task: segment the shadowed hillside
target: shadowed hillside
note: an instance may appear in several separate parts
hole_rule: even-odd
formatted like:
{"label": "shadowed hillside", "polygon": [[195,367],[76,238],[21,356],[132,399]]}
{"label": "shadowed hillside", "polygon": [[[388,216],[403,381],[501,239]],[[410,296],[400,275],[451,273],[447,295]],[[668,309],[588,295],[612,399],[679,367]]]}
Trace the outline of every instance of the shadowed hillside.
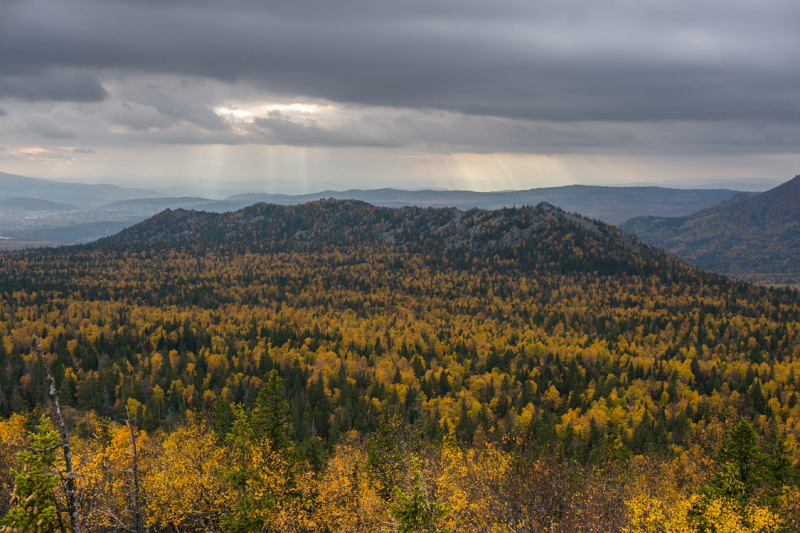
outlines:
{"label": "shadowed hillside", "polygon": [[497,254],[514,262],[512,267],[524,269],[599,271],[623,271],[666,260],[667,256],[611,225],[567,213],[549,204],[497,210],[405,207],[399,208],[378,207],[355,200],[323,200],[295,206],[257,204],[239,211],[219,214],[185,210],[165,211],[116,235],[98,242],[99,247],[178,247],[195,250],[208,249],[257,253],[273,252],[351,250],[359,246],[376,246],[411,253],[430,254],[433,261],[442,260],[445,256],[464,260],[465,254]]}
{"label": "shadowed hillside", "polygon": [[800,284],[800,175],[790,181],[754,197],[739,195],[728,201],[688,216],[672,218],[642,217],[631,219],[622,224],[621,228],[656,246],[664,247],[700,267],[749,281],[776,284]]}

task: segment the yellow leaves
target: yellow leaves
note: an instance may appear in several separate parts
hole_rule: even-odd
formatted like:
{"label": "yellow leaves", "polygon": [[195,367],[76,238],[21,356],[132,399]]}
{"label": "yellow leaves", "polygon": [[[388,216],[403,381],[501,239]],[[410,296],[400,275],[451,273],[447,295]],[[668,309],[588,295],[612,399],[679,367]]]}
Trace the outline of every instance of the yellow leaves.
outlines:
{"label": "yellow leaves", "polygon": [[163,357],[161,353],[155,351],[150,358],[150,362],[153,374],[156,374],[160,368],[163,362]]}
{"label": "yellow leaves", "polygon": [[162,388],[157,384],[152,388],[152,393],[153,399],[157,402],[161,402],[164,400],[165,394]]}
{"label": "yellow leaves", "polygon": [[515,430],[520,433],[526,432],[530,426],[532,421],[535,410],[534,406],[530,402],[522,411],[515,421]]}
{"label": "yellow leaves", "polygon": [[225,355],[221,353],[212,353],[207,356],[207,360],[209,371],[213,371],[219,369],[223,370],[227,369],[228,365],[228,361]]}
{"label": "yellow leaves", "polygon": [[210,390],[206,390],[203,395],[203,402],[206,407],[209,408],[214,405],[214,404],[216,400],[216,396],[214,392]]}
{"label": "yellow leaves", "polygon": [[214,335],[211,342],[212,348],[214,352],[219,353],[224,353],[227,348],[227,344],[226,340],[222,337],[217,335]]}
{"label": "yellow leaves", "polygon": [[32,378],[30,374],[24,374],[20,379],[19,384],[21,389],[25,391],[29,391],[31,386]]}
{"label": "yellow leaves", "polygon": [[785,523],[786,527],[790,530],[796,531],[800,530],[800,487],[784,487],[781,497],[781,514]]}
{"label": "yellow leaves", "polygon": [[27,443],[27,435],[24,427],[25,421],[25,417],[17,414],[12,414],[10,418],[6,420],[0,420],[0,506],[6,505],[9,499],[14,480],[11,469],[17,467],[18,460],[16,454]]}
{"label": "yellow leaves", "polygon": [[699,496],[693,496],[691,500],[693,505],[702,509],[702,519],[708,526],[710,530],[719,533],[770,533],[779,531],[781,520],[779,516],[763,507],[752,506],[744,509],[739,508],[737,504],[731,501],[719,498],[706,502],[700,502]]}
{"label": "yellow leaves", "polygon": [[10,353],[13,350],[14,346],[14,340],[12,336],[13,335],[7,335],[3,336],[2,341],[4,345],[4,349],[6,353]]}
{"label": "yellow leaves", "polygon": [[[81,517],[87,529],[100,528],[112,528],[118,526],[113,517],[123,517],[131,505],[133,459],[130,427],[114,425],[106,429],[95,420],[90,420],[89,425],[94,424],[95,435],[101,435],[108,431],[108,438],[82,439],[72,439],[73,463],[81,506]],[[148,438],[145,433],[137,431],[137,446],[140,450],[148,446]],[[146,469],[140,454],[139,468]]]}
{"label": "yellow leaves", "polygon": [[331,351],[321,351],[316,354],[316,358],[313,362],[312,370],[313,374],[313,380],[328,378],[333,374],[338,372],[340,366],[343,362],[337,354]]}
{"label": "yellow leaves", "polygon": [[175,394],[179,396],[184,392],[185,386],[182,380],[173,380],[170,386],[169,393],[171,395]]}
{"label": "yellow leaves", "polygon": [[4,452],[12,450],[17,447],[24,445],[27,438],[24,426],[26,420],[24,416],[17,414],[12,414],[10,418],[6,420],[0,420],[0,444],[2,444],[0,451]]}
{"label": "yellow leaves", "polygon": [[142,405],[139,401],[132,397],[127,399],[126,406],[132,417],[137,413],[137,409]]}
{"label": "yellow leaves", "polygon": [[436,498],[449,513],[445,518],[445,525],[452,531],[462,531],[465,526],[477,522],[483,524],[492,522],[487,512],[492,504],[497,502],[488,501],[494,497],[484,491],[484,487],[496,482],[504,476],[511,460],[510,456],[492,446],[462,450],[451,440],[447,440],[442,451],[442,459],[441,472],[437,480]]}
{"label": "yellow leaves", "polygon": [[368,459],[362,445],[361,446],[353,435],[335,447],[333,455],[318,483],[319,503],[319,510],[317,514],[317,521],[320,525],[325,524],[333,531],[339,531],[343,533],[354,533],[363,531],[380,530],[389,518],[386,504],[379,496],[374,483],[365,468]]}
{"label": "yellow leaves", "polygon": [[767,402],[773,413],[780,414],[781,412],[781,404],[780,402],[777,398],[774,397],[770,398],[768,402]]}
{"label": "yellow leaves", "polygon": [[580,409],[569,409],[561,418],[561,424],[557,428],[558,432],[562,432],[565,427],[571,422],[573,423],[579,419],[580,415]]}
{"label": "yellow leaves", "polygon": [[688,514],[692,505],[685,499],[666,501],[657,498],[638,495],[625,502],[629,516],[629,525],[623,528],[623,533],[688,533],[694,530],[689,523]]}
{"label": "yellow leaves", "polygon": [[[178,368],[179,364],[179,356],[177,350],[170,350],[168,354],[172,368]],[[171,332],[170,337],[174,336],[177,334],[175,332]]]}
{"label": "yellow leaves", "polygon": [[189,421],[171,434],[164,440],[144,481],[149,488],[148,497],[150,507],[149,526],[164,527],[170,524],[188,528],[217,523],[220,512],[228,505],[229,496],[226,492],[223,474],[225,450],[217,445],[213,433],[204,422],[191,417]]}
{"label": "yellow leaves", "polygon": [[560,394],[552,383],[544,394],[544,399],[548,402],[550,406],[555,409],[559,406],[561,402],[561,398]]}
{"label": "yellow leaves", "polygon": [[181,396],[184,401],[185,402],[190,405],[194,402],[195,389],[195,385],[189,385],[181,392]]}
{"label": "yellow leaves", "polygon": [[659,402],[660,407],[665,407],[669,405],[670,399],[670,397],[667,391],[664,391],[661,395]]}
{"label": "yellow leaves", "polygon": [[800,490],[785,491],[782,500],[782,511],[779,515],[765,507],[750,505],[743,508],[735,501],[723,498],[707,498],[682,487],[698,486],[701,467],[697,465],[691,454],[684,453],[669,463],[656,465],[641,457],[635,457],[633,475],[625,505],[628,515],[628,523],[623,529],[623,533],[699,533],[703,532],[728,533],[775,533],[794,529],[780,529],[789,526],[793,505],[796,513],[800,510]]}
{"label": "yellow leaves", "polygon": [[[599,435],[611,431],[617,447],[648,416],[672,425],[689,404],[702,422],[747,399],[730,392],[738,388],[751,364],[747,345],[760,349],[773,333],[785,356],[751,367],[763,383],[762,391],[782,430],[794,430],[800,407],[787,408],[797,380],[790,379],[790,369],[800,376],[797,320],[776,320],[769,298],[742,296],[740,312],[735,299],[709,289],[662,282],[659,275],[649,279],[559,275],[549,272],[506,275],[478,256],[475,270],[426,268],[424,257],[366,249],[363,258],[348,252],[313,255],[264,253],[227,257],[213,251],[205,255],[133,253],[105,273],[132,296],[114,301],[57,300],[47,311],[40,304],[0,302],[0,335],[8,353],[27,350],[30,332],[48,327],[47,341],[62,354],[87,353],[75,338],[92,339],[104,333],[110,356],[93,376],[98,387],[74,396],[82,405],[99,405],[97,397],[107,385],[110,398],[123,402],[149,383],[156,414],[164,416],[171,411],[163,403],[179,394],[184,403],[212,410],[215,402],[250,401],[261,386],[262,367],[277,367],[323,383],[334,410],[327,419],[332,433],[361,418],[360,427],[397,398],[402,404],[411,389],[425,391],[423,418],[446,428],[458,422],[466,410],[487,437],[532,430],[532,426],[558,420],[560,433],[569,424],[588,445],[592,419]],[[350,502],[351,509],[369,509],[369,487],[362,486],[355,462],[364,460],[357,444],[336,451],[320,485],[333,501]],[[157,468],[179,474],[182,454],[155,441],[153,448],[170,460]],[[148,305],[153,285],[169,273],[178,291]],[[351,412],[339,374],[341,367],[358,399],[358,414]],[[696,483],[699,473],[688,471],[700,456],[689,454],[680,458],[685,477]],[[65,357],[65,375],[85,383],[86,372]],[[106,285],[85,272],[79,282],[101,294]],[[182,442],[201,458],[201,434],[191,434]],[[674,370],[680,378],[659,407],[660,394]],[[700,322],[693,301],[717,308]],[[178,294],[185,289],[208,300],[198,305]],[[308,382],[292,385],[295,399],[308,392]],[[39,386],[26,377],[21,382],[23,395]],[[796,315],[796,305],[783,303],[782,316]],[[674,432],[668,445],[691,447]],[[423,375],[409,364],[419,352]],[[636,505],[657,507],[649,493]],[[413,271],[393,266],[395,261],[415,263]],[[190,352],[184,359],[173,349],[181,344]],[[198,487],[213,487],[210,477],[189,494],[203,493]],[[765,310],[761,319],[752,317],[757,305]],[[663,518],[677,507],[663,503]],[[689,374],[693,361],[700,365],[698,375]],[[509,390],[500,390],[506,374],[510,379]],[[31,299],[28,292],[16,292],[14,298]],[[676,349],[680,355],[672,361],[664,359]],[[160,492],[171,479],[162,474]],[[122,402],[110,406],[118,417]],[[469,499],[480,493],[462,488]],[[140,405],[129,399],[132,415]],[[168,360],[173,374],[163,375]],[[397,368],[401,383],[392,385]],[[517,402],[537,404],[520,409]],[[361,499],[347,500],[355,490]],[[693,427],[686,438],[697,438]],[[495,392],[487,395],[490,379]],[[225,505],[227,495],[215,496]]]}
{"label": "yellow leaves", "polygon": [[731,391],[729,398],[728,397],[728,402],[730,405],[737,406],[739,405],[739,401],[740,395],[737,391],[733,391],[732,393]]}
{"label": "yellow leaves", "polygon": [[394,390],[398,397],[400,402],[404,402],[409,389],[408,385],[401,383],[390,385],[389,384],[389,388]]}

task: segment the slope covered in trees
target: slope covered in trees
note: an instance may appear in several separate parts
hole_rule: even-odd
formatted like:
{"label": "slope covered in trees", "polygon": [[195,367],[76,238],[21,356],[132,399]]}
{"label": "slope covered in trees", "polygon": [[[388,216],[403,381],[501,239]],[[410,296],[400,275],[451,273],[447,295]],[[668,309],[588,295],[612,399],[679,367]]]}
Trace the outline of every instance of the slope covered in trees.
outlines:
{"label": "slope covered in trees", "polygon": [[[396,523],[416,498],[436,502],[427,518],[460,531],[512,530],[587,531],[641,531],[659,522],[652,509],[674,518],[675,531],[734,517],[730,531],[796,519],[800,495],[794,487],[800,414],[796,377],[800,371],[800,297],[797,292],[758,287],[695,269],[617,229],[545,205],[496,211],[375,207],[354,201],[324,201],[298,206],[258,205],[227,215],[171,210],[92,245],[0,254],[0,416],[28,413],[47,403],[42,367],[31,345],[32,334],[41,335],[50,367],[77,438],[78,470],[129,447],[105,420],[122,420],[127,407],[146,440],[148,521],[155,530],[259,530],[244,522],[251,510],[278,529],[365,531]],[[752,468],[759,474],[728,491],[721,482],[743,448],[759,450]],[[19,442],[22,423],[12,417],[0,431],[5,442]],[[188,494],[193,505],[174,506],[176,494]]]}
{"label": "slope covered in trees", "polygon": [[740,195],[720,204],[687,216],[671,218],[655,217],[638,217],[624,222],[620,227],[654,245],[666,248],[699,267],[749,281],[773,284],[800,284],[800,187],[800,175],[790,181],[754,197]]}

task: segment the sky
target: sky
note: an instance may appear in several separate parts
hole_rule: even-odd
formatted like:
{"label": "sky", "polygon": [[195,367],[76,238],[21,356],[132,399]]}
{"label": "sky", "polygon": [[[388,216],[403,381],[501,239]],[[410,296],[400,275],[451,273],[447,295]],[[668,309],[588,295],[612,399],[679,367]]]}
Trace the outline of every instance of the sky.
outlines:
{"label": "sky", "polygon": [[800,2],[793,0],[740,1],[654,0],[481,0],[225,0],[0,0],[0,171],[35,177],[163,188],[187,186],[282,192],[381,187],[504,190],[583,183],[612,185],[641,184],[768,187],[800,175]]}

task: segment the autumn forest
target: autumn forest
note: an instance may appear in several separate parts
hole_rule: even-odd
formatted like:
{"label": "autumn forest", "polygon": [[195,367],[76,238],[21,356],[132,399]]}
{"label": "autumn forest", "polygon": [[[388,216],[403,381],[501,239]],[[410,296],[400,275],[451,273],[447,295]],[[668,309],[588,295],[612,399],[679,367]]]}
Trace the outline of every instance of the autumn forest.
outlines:
{"label": "autumn forest", "polygon": [[[800,392],[800,293],[791,289],[760,287],[696,269],[614,227],[545,205],[493,211],[375,207],[361,202],[327,200],[296,206],[257,205],[232,213],[166,211],[112,237],[88,245],[0,253],[0,518],[3,531],[259,532],[464,531],[486,532],[787,532],[800,530]],[[66,474],[63,434],[70,447],[72,478]],[[60,426],[53,398],[58,397],[65,427]]]}

